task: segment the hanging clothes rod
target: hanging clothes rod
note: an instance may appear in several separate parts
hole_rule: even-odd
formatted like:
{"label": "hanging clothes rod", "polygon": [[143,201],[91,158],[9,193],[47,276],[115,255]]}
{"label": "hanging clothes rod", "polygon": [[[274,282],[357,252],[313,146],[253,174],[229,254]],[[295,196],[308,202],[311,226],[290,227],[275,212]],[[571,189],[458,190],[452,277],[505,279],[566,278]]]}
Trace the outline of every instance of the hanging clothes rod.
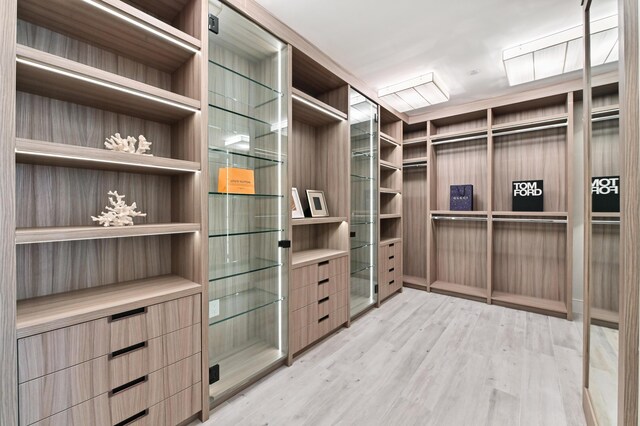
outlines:
{"label": "hanging clothes rod", "polygon": [[493,218],[493,222],[509,222],[532,223],[537,223],[546,224],[544,223],[553,224],[566,224],[568,220],[564,219],[555,219],[533,218]]}
{"label": "hanging clothes rod", "polygon": [[601,122],[605,121],[618,120],[620,116],[619,114],[614,114],[616,115],[602,116],[598,117],[594,117],[592,118],[592,122]]}
{"label": "hanging clothes rod", "polygon": [[458,221],[469,221],[486,222],[487,218],[483,217],[461,216],[432,216],[432,220],[437,220]]}
{"label": "hanging clothes rod", "polygon": [[511,135],[537,131],[566,127],[569,124],[565,121],[561,123],[533,127],[501,132],[499,131],[493,131],[493,136],[495,137]]}
{"label": "hanging clothes rod", "polygon": [[595,225],[620,225],[620,220],[610,220],[612,221],[604,220],[592,220],[591,223]]}
{"label": "hanging clothes rod", "polygon": [[486,133],[483,134],[465,137],[456,138],[452,139],[448,139],[437,141],[433,141],[432,140],[431,145],[435,146],[440,145],[452,143],[468,141],[486,139],[488,137]]}
{"label": "hanging clothes rod", "polygon": [[427,167],[427,163],[416,163],[412,164],[404,164],[403,167],[404,169],[411,168],[418,168]]}

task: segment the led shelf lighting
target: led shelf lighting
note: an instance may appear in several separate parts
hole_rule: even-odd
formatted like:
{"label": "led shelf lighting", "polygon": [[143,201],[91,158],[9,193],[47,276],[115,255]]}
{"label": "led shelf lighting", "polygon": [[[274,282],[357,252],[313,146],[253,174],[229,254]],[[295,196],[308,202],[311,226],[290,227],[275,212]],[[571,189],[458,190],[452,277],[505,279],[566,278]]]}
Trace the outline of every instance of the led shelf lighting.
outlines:
{"label": "led shelf lighting", "polygon": [[434,73],[429,73],[420,77],[397,84],[379,90],[378,95],[380,99],[384,101],[399,112],[404,112],[421,108],[440,103],[445,102],[449,100],[449,94]]}
{"label": "led shelf lighting", "polygon": [[[503,51],[503,61],[509,83],[512,86],[582,69],[583,65],[582,44],[583,26],[580,25]],[[591,41],[592,67],[618,61],[618,16],[614,15],[609,17],[591,22]]]}

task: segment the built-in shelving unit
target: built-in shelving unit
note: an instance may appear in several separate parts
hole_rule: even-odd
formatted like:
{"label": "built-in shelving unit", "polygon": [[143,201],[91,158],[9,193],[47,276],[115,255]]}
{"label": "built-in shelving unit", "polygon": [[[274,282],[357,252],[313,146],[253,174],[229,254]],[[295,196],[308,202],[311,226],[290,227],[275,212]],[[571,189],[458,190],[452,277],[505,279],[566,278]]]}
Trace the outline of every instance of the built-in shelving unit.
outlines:
{"label": "built-in shelving unit", "polygon": [[[287,325],[289,250],[282,242],[289,240],[290,235],[289,142],[293,130],[289,108],[291,89],[288,85],[289,47],[225,4],[220,8],[210,5],[210,11],[219,17],[220,27],[219,33],[209,31],[208,78],[208,162],[209,260],[208,335],[209,355],[207,367],[210,377],[207,393],[211,406],[217,406],[285,360],[288,352]],[[233,186],[232,172],[250,174],[248,190]]]}
{"label": "built-in shelving unit", "polygon": [[[199,312],[206,288],[206,246],[202,237],[206,224],[206,207],[203,203],[207,175],[205,137],[207,117],[201,113],[204,100],[201,76],[205,73],[202,57],[207,45],[203,1],[176,2],[169,14],[163,3],[109,0],[54,0],[47,2],[19,0],[17,10],[15,116],[7,111],[7,117],[15,117],[16,222],[15,226],[17,335],[19,346],[43,333],[65,333],[75,327],[84,327],[130,310],[145,311],[159,305],[196,304],[194,312]],[[147,216],[134,218],[134,226],[104,228],[91,220],[108,206],[108,191],[116,191]],[[206,348],[195,342],[192,353],[198,360],[192,368],[198,378],[189,386],[190,404],[174,415],[180,423],[198,413],[205,420],[209,411],[200,394],[208,375],[200,360],[206,357]],[[104,141],[118,132],[122,137],[143,135],[151,143],[151,157],[105,150]],[[45,351],[37,355],[65,363],[65,356]],[[197,336],[202,336],[199,317],[188,319]],[[19,368],[23,368],[24,357],[34,355],[20,353]],[[95,336],[96,342],[105,336]]]}
{"label": "built-in shelving unit", "polygon": [[[572,209],[570,192],[573,140],[573,94],[569,93],[476,111],[464,112],[454,116],[433,119],[427,123],[428,150],[425,156],[419,143],[405,147],[405,168],[422,157],[428,158],[429,165],[426,191],[428,195],[428,253],[426,287],[433,291],[571,318]],[[512,212],[511,182],[517,180],[544,180],[544,212]],[[473,184],[473,211],[450,211],[450,185]],[[419,285],[425,282],[408,272],[404,281],[411,285]],[[411,125],[404,133],[419,132],[417,125]],[[413,267],[410,261],[405,260],[405,272]],[[411,136],[409,140],[420,140],[420,133]],[[405,193],[411,189],[406,182]],[[424,185],[424,178],[416,180]]]}

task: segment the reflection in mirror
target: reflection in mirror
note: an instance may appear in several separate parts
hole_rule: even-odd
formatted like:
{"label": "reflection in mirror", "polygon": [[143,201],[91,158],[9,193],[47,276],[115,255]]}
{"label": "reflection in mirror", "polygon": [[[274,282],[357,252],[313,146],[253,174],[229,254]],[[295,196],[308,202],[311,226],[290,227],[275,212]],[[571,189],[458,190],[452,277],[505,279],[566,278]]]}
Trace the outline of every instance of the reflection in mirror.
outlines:
{"label": "reflection in mirror", "polygon": [[[590,258],[585,260],[590,265],[588,301],[590,306],[588,367],[589,371],[588,387],[595,416],[599,425],[617,425],[618,349],[619,296],[620,188],[624,186],[620,182],[618,84],[592,88],[591,135],[590,147],[591,151],[590,175],[591,179],[591,247]],[[593,76],[611,69],[612,65],[617,66],[617,28],[609,34],[607,43],[613,46],[608,54],[616,59],[614,64],[596,66],[605,35],[596,33],[592,26],[591,41],[591,72]],[[590,22],[617,14],[617,4],[615,0],[591,0]]]}

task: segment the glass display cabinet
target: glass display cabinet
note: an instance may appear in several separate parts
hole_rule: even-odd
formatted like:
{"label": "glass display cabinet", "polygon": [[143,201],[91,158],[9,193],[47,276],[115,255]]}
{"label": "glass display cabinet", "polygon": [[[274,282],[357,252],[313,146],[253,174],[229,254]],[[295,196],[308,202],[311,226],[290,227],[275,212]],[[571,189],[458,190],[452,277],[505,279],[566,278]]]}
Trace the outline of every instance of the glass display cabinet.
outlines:
{"label": "glass display cabinet", "polygon": [[349,117],[351,144],[351,270],[350,297],[350,314],[352,318],[377,303],[377,245],[378,223],[377,217],[378,165],[377,159],[378,153],[378,139],[377,106],[355,90],[350,89],[349,98]]}
{"label": "glass display cabinet", "polygon": [[217,2],[209,1],[210,20],[218,20],[218,32],[209,31],[208,79],[209,243],[209,328],[208,332],[210,403],[215,405],[283,359],[287,353],[287,337],[288,251],[281,242],[288,240],[289,218],[287,167],[287,94],[288,46],[283,43],[227,6]]}

